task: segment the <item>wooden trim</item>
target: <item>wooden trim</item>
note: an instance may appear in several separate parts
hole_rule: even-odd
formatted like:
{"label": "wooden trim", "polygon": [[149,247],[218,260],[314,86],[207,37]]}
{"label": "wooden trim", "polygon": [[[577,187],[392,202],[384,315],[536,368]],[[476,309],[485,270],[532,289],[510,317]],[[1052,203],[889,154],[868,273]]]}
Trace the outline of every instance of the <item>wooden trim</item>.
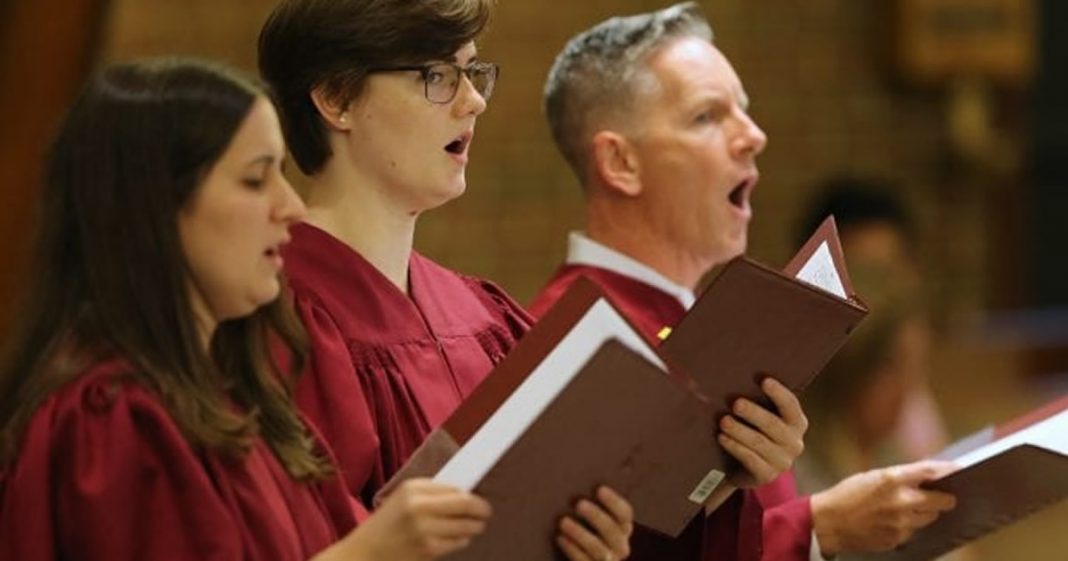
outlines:
{"label": "wooden trim", "polygon": [[108,7],[108,0],[35,0],[2,2],[3,33],[0,37],[0,75],[3,79],[0,91],[0,168],[4,174],[0,197],[0,339],[6,334],[16,296],[22,285],[35,229],[36,197],[41,178],[43,156],[67,108],[94,64]]}

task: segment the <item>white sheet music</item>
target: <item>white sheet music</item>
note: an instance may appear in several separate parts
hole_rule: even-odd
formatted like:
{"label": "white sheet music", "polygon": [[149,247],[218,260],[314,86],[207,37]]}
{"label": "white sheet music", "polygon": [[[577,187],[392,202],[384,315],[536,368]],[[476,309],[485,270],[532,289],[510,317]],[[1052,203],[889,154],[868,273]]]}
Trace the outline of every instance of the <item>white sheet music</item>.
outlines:
{"label": "white sheet music", "polygon": [[602,344],[611,339],[618,340],[663,370],[668,370],[651,348],[604,299],[599,299],[534,370],[434,477],[435,481],[450,484],[468,491],[472,490],[504,454],[592,357]]}
{"label": "white sheet music", "polygon": [[823,241],[818,247],[795,277],[844,299],[848,298],[845,288],[836,268],[827,242]]}
{"label": "white sheet music", "polygon": [[1016,446],[1024,444],[1031,444],[1064,455],[1068,455],[1068,409],[1056,415],[980,448],[965,454],[953,460],[963,468],[980,462]]}

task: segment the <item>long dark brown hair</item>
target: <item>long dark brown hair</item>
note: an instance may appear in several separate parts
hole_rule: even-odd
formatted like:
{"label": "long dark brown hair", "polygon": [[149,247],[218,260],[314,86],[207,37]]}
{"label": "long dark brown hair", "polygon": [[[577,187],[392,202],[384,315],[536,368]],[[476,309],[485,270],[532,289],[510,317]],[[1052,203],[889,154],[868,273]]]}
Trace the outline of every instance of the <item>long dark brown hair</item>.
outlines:
{"label": "long dark brown hair", "polygon": [[450,59],[456,51],[481,33],[489,19],[493,0],[282,0],[269,16],[259,36],[259,69],[276,99],[286,139],[295,161],[303,172],[310,175],[320,171],[331,155],[324,126],[310,95],[314,88],[324,87],[326,93],[345,103],[355,99],[360,93],[369,71],[374,68]]}
{"label": "long dark brown hair", "polygon": [[[116,65],[91,79],[65,121],[48,157],[33,275],[0,371],[0,466],[13,460],[27,423],[43,400],[101,355],[120,357],[131,364],[131,375],[158,395],[188,440],[197,447],[239,458],[260,435],[296,479],[307,479],[325,474],[330,466],[315,453],[313,443],[292,404],[288,384],[304,364],[306,339],[283,297],[249,315],[219,324],[207,351],[201,345],[187,287],[188,268],[179,240],[177,217],[214,163],[219,159],[262,91],[230,71],[201,62],[171,59]],[[285,371],[273,360],[269,340],[280,343],[289,359]]]}

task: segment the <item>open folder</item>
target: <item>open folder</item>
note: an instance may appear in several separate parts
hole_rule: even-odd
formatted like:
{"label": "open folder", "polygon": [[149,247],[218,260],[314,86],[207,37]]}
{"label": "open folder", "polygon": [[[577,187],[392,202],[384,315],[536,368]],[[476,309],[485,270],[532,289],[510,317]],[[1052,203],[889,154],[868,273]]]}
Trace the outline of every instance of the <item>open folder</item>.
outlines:
{"label": "open folder", "polygon": [[494,512],[485,532],[448,559],[478,560],[509,559],[547,560],[555,558],[554,538],[558,521],[579,497],[590,496],[599,483],[611,486],[630,500],[638,523],[673,537],[682,531],[734,465],[714,439],[716,420],[728,411],[731,399],[741,396],[764,402],[758,383],[762,375],[772,375],[797,392],[809,383],[867,312],[849,285],[833,223],[829,220],[807,243],[784,275],[741,256],[729,262],[662,346],[644,339],[592,282],[580,279],[443,424],[435,430],[386,489],[408,477],[434,475],[434,479],[476,492],[491,502]]}
{"label": "open folder", "polygon": [[912,539],[893,551],[869,557],[883,561],[923,561],[935,558],[1031,514],[1068,498],[1068,395],[1061,399],[1004,424],[988,427],[952,445],[936,457],[956,462],[960,469],[939,479],[926,483],[923,487],[949,492],[957,497],[957,506],[930,525],[917,532]]}

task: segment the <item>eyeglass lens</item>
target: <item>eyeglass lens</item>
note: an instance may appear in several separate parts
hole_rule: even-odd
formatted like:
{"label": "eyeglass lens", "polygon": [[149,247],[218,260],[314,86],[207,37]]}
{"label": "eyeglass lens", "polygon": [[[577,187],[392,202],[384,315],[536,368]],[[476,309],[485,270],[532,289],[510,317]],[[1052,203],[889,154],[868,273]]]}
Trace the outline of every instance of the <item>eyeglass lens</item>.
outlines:
{"label": "eyeglass lens", "polygon": [[493,87],[497,73],[496,67],[491,64],[477,64],[464,68],[454,64],[437,64],[427,68],[425,77],[426,83],[426,97],[431,101],[439,103],[447,103],[453,99],[459,87],[461,71],[467,75],[474,88],[484,99],[488,99],[492,93]]}

